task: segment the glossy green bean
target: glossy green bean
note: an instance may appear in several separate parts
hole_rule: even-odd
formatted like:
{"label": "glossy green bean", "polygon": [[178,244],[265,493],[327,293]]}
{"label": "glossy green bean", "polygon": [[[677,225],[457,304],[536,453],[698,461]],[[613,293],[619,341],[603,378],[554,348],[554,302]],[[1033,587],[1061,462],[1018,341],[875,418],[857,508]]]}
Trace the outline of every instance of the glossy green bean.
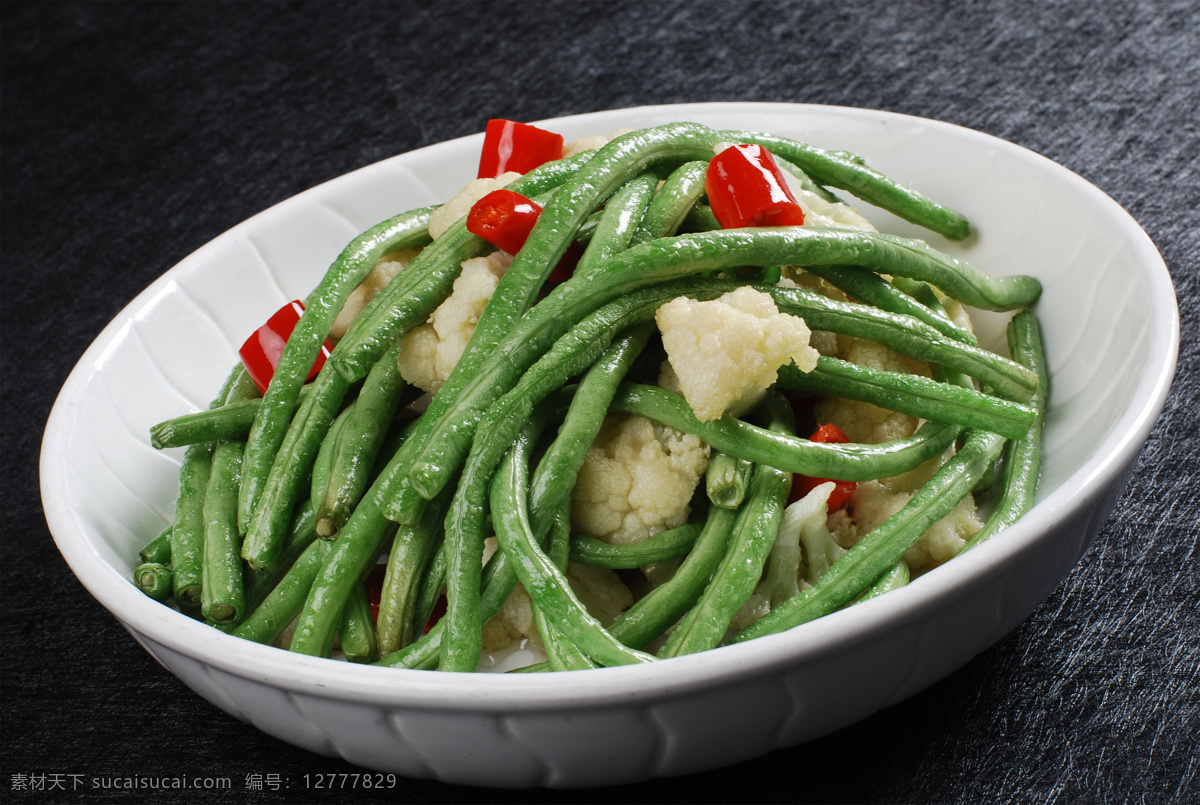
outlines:
{"label": "glossy green bean", "polygon": [[613,638],[577,599],[565,577],[538,546],[528,522],[528,455],[537,430],[527,427],[502,463],[492,483],[491,507],[497,536],[505,553],[533,602],[564,635],[595,661],[603,665],[617,665],[653,661],[653,656],[631,649]]}
{"label": "glossy green bean", "polygon": [[388,431],[388,426],[405,400],[411,401],[415,395],[405,393],[408,388],[400,373],[397,363],[400,347],[399,343],[386,353],[365,379],[334,447],[328,479],[319,494],[314,491],[314,501],[318,501],[318,533],[324,537],[332,537],[346,521],[369,485],[373,470]]}
{"label": "glossy green bean", "polygon": [[699,525],[687,524],[657,533],[640,542],[629,544],[611,544],[586,535],[572,535],[570,541],[570,561],[583,565],[612,569],[634,569],[683,556],[691,549],[701,530]]}
{"label": "glossy green bean", "polygon": [[245,611],[243,572],[240,560],[241,537],[237,529],[237,494],[239,486],[244,445],[236,440],[217,444],[212,454],[210,476],[207,484],[203,512],[205,523],[205,546],[202,578],[201,612],[205,620],[220,626],[235,624],[241,621]]}
{"label": "glossy green bean", "polygon": [[[425,619],[417,618],[419,598],[422,582],[438,544],[438,539],[450,497],[448,490],[427,507],[421,521],[414,526],[400,525],[392,543],[381,593],[376,626],[380,652],[385,655],[397,651],[412,642],[428,618],[429,610],[425,611]],[[439,581],[436,586],[439,591],[442,585]]]}
{"label": "glossy green bean", "polygon": [[742,504],[751,473],[752,463],[723,452],[715,452],[711,457],[705,476],[706,494],[712,504],[727,509],[738,509]]}
{"label": "glossy green bean", "polygon": [[830,613],[865,591],[883,574],[901,560],[904,554],[935,522],[948,514],[971,490],[982,474],[998,456],[1006,440],[1001,436],[981,431],[971,431],[962,447],[901,510],[868,533],[822,575],[813,586],[792,597],[734,637],[734,643],[783,631]]}
{"label": "glossy green bean", "polygon": [[136,567],[133,574],[134,583],[141,591],[154,600],[162,602],[168,600],[173,594],[172,572],[169,565],[158,562],[143,562]]}
{"label": "glossy green bean", "polygon": [[[664,659],[714,648],[723,641],[733,619],[753,592],[760,579],[779,529],[792,480],[792,474],[764,464],[757,464],[754,469],[748,498],[738,514],[727,552],[697,603],[685,616],[657,654]],[[794,419],[790,407],[777,396],[767,398],[764,404],[769,420],[766,430],[785,436],[793,435]]]}
{"label": "glossy green bean", "polygon": [[939,233],[952,240],[962,240],[970,234],[970,225],[965,216],[936,202],[869,167],[860,159],[835,151],[829,151],[782,137],[754,132],[722,131],[722,136],[728,140],[761,145],[773,154],[798,166],[818,183],[846,190],[861,199],[889,211],[901,218]]}
{"label": "glossy green bean", "polygon": [[907,585],[910,580],[910,571],[906,562],[900,560],[878,578],[854,603],[861,603]]}
{"label": "glossy green bean", "polygon": [[1021,311],[1014,316],[1008,327],[1008,338],[1011,354],[1038,374],[1040,381],[1039,388],[1030,402],[1037,418],[1024,437],[1006,445],[1001,474],[1000,498],[983,528],[969,539],[964,550],[973,548],[1013,524],[1033,506],[1040,471],[1043,431],[1049,392],[1049,379],[1041,333],[1036,316],[1032,311]]}
{"label": "glossy green bean", "polygon": [[671,173],[656,193],[630,245],[635,245],[659,238],[675,234],[691,210],[705,193],[705,177],[708,165],[708,160],[687,162]]}
{"label": "glossy green bean", "polygon": [[610,411],[640,415],[682,431],[696,435],[713,448],[747,460],[810,477],[860,481],[896,475],[914,469],[925,461],[939,455],[952,444],[963,428],[928,421],[911,437],[878,444],[824,444],[770,431],[731,417],[705,422],[699,422],[682,395],[655,387],[625,383],[616,393]]}
{"label": "glossy green bean", "polygon": [[782,388],[866,402],[911,416],[948,424],[992,431],[1010,438],[1021,438],[1036,418],[1034,410],[1026,406],[959,386],[939,382],[917,375],[873,369],[822,355],[811,372],[802,372],[792,364],[779,368],[778,383]]}
{"label": "glossy green bean", "polygon": [[586,274],[612,256],[628,248],[651,203],[657,183],[657,175],[648,172],[635,177],[615,191],[606,203],[589,238],[587,246],[575,269],[575,273]]}
{"label": "glossy green bean", "polygon": [[339,618],[338,633],[338,641],[343,654],[348,661],[358,663],[372,663],[379,657],[379,645],[375,629],[372,623],[369,600],[364,586],[360,584],[351,588]]}
{"label": "glossy green bean", "polygon": [[313,584],[331,549],[332,542],[314,539],[302,553],[259,605],[251,610],[241,624],[233,630],[232,635],[255,642],[267,644],[275,642],[301,611]]}
{"label": "glossy green bean", "polygon": [[713,506],[709,510],[705,523],[693,547],[671,578],[634,603],[610,628],[610,632],[621,642],[634,648],[643,648],[678,621],[696,602],[726,553],[737,517],[737,511]]}

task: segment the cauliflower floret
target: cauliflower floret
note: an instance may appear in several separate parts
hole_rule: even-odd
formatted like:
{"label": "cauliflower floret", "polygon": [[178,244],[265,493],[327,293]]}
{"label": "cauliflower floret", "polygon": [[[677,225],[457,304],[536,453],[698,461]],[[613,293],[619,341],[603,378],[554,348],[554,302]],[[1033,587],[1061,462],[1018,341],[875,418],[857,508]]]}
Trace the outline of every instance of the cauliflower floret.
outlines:
{"label": "cauliflower floret", "polygon": [[876,231],[875,227],[868,221],[853,207],[843,202],[829,202],[821,196],[804,188],[800,180],[793,176],[785,168],[783,172],[789,187],[804,213],[804,226],[830,227],[868,231]]}
{"label": "cauliflower floret", "polygon": [[517,641],[524,640],[530,641],[530,648],[538,652],[544,652],[544,648],[535,625],[532,602],[525,588],[518,583],[497,613],[484,624],[482,635],[482,646],[485,651],[494,653],[502,651]]}
{"label": "cauliflower floret", "polygon": [[458,220],[468,214],[472,206],[490,192],[503,188],[522,175],[511,171],[494,178],[483,178],[474,180],[467,184],[455,197],[435,211],[430,218],[429,231],[431,238],[437,239]]}
{"label": "cauliflower floret", "polygon": [[638,416],[610,415],[589,450],[579,473],[573,500],[573,526],[580,532],[614,544],[634,544],[658,532],[683,525],[690,515],[690,500],[707,467],[710,448],[695,436],[679,432]]}
{"label": "cauliflower floret", "polygon": [[792,361],[805,372],[815,369],[818,353],[809,344],[810,330],[801,318],[780,313],[770,295],[747,287],[741,287],[715,300],[703,302],[680,296],[658,308],[656,318],[665,350],[678,377],[680,390],[700,421],[719,419],[735,403],[753,397],[776,382],[778,367]]}
{"label": "cauliflower floret", "polygon": [[461,356],[484,308],[490,300],[500,280],[513,260],[507,253],[498,251],[484,257],[472,258],[463,262],[462,272],[455,282],[450,296],[435,310],[426,323],[410,331],[403,341],[398,360],[398,368],[405,381],[428,392],[435,392],[441,387]]}
{"label": "cauliflower floret", "polygon": [[[875,444],[911,436],[919,423],[917,418],[882,408],[866,402],[846,400],[839,398],[827,398],[817,405],[815,413],[818,422],[834,424],[845,433],[851,442]],[[883,344],[863,339],[853,339],[839,357],[851,363],[875,369],[928,376],[929,372],[926,365],[903,356]]]}
{"label": "cauliflower floret", "polygon": [[[905,561],[913,572],[927,570],[956,556],[966,543],[983,525],[977,513],[973,495],[967,495],[948,515],[933,524],[905,554]],[[855,529],[858,534],[865,534],[899,511],[913,497],[913,491],[900,489],[889,483],[890,478],[859,483],[849,505],[855,522]]]}
{"label": "cauliflower floret", "polygon": [[610,626],[627,609],[634,603],[633,594],[613,570],[570,563],[567,570],[567,575],[573,591],[591,615],[597,618],[603,626]]}
{"label": "cauliflower floret", "polygon": [[368,275],[351,293],[331,328],[330,335],[334,340],[340,340],[345,334],[351,324],[371,300],[402,270],[418,255],[419,249],[404,249],[385,254]]}
{"label": "cauliflower floret", "polygon": [[575,140],[565,145],[562,156],[567,157],[576,155],[585,151],[599,149],[620,135],[633,131],[629,128],[622,128],[615,131],[607,137],[597,134],[588,135]]}

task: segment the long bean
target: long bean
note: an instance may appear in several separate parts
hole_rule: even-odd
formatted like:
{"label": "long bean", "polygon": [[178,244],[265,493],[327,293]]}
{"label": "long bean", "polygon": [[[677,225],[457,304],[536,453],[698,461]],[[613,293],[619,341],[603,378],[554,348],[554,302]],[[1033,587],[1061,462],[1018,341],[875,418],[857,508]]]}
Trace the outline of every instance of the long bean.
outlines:
{"label": "long bean", "polygon": [[[760,578],[779,529],[792,480],[792,474],[764,464],[757,464],[754,470],[748,499],[739,512],[727,552],[697,604],[690,610],[659,652],[660,657],[673,657],[713,648],[723,640],[734,617],[749,598]],[[795,428],[791,408],[778,396],[766,398],[763,405],[769,418],[767,430],[789,436]]]}
{"label": "long bean", "polygon": [[925,461],[939,455],[952,444],[963,428],[926,421],[913,436],[879,444],[823,444],[771,431],[731,417],[705,422],[699,422],[682,395],[656,387],[634,384],[622,384],[610,407],[613,412],[640,415],[682,431],[696,435],[713,448],[747,460],[811,477],[861,481],[896,475],[914,469]]}
{"label": "long bean", "polygon": [[[435,549],[450,496],[447,491],[427,507],[421,521],[414,526],[402,525],[393,540],[381,593],[376,627],[380,653],[387,655],[410,644],[425,622],[417,623],[418,597],[424,577]],[[440,592],[441,585],[439,581],[436,586]]]}
{"label": "long bean", "polygon": [[[206,442],[189,446],[185,452],[180,468],[179,491],[170,535],[174,596],[181,605],[200,604],[202,585],[204,542],[204,499],[211,467],[213,444]],[[210,408],[222,407],[233,388],[241,384],[246,375],[243,365],[238,364],[232,371]]]}
{"label": "long bean", "polygon": [[241,624],[231,633],[235,636],[260,643],[273,643],[295,619],[302,609],[313,583],[331,549],[332,543],[324,540],[313,540],[279,582],[258,606],[251,610]]}
{"label": "long bean", "polygon": [[242,566],[240,560],[241,538],[237,529],[237,492],[241,474],[243,443],[238,441],[221,442],[213,451],[203,510],[205,523],[205,551],[203,568],[202,613],[205,619],[217,625],[237,624],[241,619],[245,610]]}
{"label": "long bean", "polygon": [[243,479],[239,494],[238,520],[241,531],[246,534],[268,482],[268,477],[297,406],[297,396],[334,322],[352,291],[362,282],[384,254],[390,250],[421,245],[429,241],[427,224],[434,208],[424,208],[403,213],[372,227],[352,240],[337,257],[321,281],[305,300],[305,310],[288,339],[263,398],[247,441]]}
{"label": "long bean", "polygon": [[705,192],[705,179],[708,161],[689,161],[671,173],[655,195],[633,240],[632,245],[675,234],[686,218],[688,214]]}
{"label": "long bean", "polygon": [[334,447],[328,481],[319,497],[316,492],[313,499],[318,502],[318,533],[329,538],[343,525],[368,486],[375,462],[383,445],[388,426],[406,397],[407,386],[400,374],[397,363],[400,347],[399,343],[387,352],[366,378]]}
{"label": "long bean", "polygon": [[862,366],[822,355],[811,372],[802,372],[792,364],[780,368],[778,384],[784,388],[867,402],[890,410],[925,419],[995,432],[1010,438],[1019,438],[1025,435],[1036,417],[1033,408],[959,386],[938,382],[918,375],[884,371]]}
{"label": "long bean", "polygon": [[1010,526],[1033,506],[1041,462],[1041,443],[1049,392],[1049,381],[1042,339],[1036,316],[1032,311],[1021,311],[1014,316],[1008,327],[1008,342],[1013,356],[1036,372],[1039,378],[1039,387],[1030,403],[1037,417],[1024,437],[1006,445],[1002,469],[1000,498],[983,528],[969,539],[963,550],[968,550],[991,538],[997,533]]}
{"label": "long bean", "polygon": [[671,578],[634,603],[610,628],[610,633],[623,643],[635,648],[643,648],[675,623],[694,605],[725,555],[737,518],[737,511],[713,506],[709,510],[705,523],[692,549]]}
{"label": "long bean", "polygon": [[699,525],[687,524],[652,535],[641,542],[619,545],[611,544],[586,535],[572,535],[570,541],[570,560],[578,564],[609,569],[635,569],[682,556],[688,552],[694,544],[701,530]]}
{"label": "long bean", "polygon": [[866,166],[860,159],[837,151],[829,151],[782,137],[754,132],[722,131],[722,136],[727,140],[761,145],[776,155],[798,166],[818,183],[846,190],[863,200],[885,209],[903,219],[935,231],[952,240],[960,240],[970,235],[970,225],[965,216],[931,200],[927,197]]}
{"label": "long bean", "polygon": [[546,614],[548,620],[592,659],[603,665],[616,665],[653,661],[653,656],[631,649],[613,638],[576,598],[566,578],[540,549],[529,526],[527,501],[528,489],[528,456],[536,430],[528,427],[518,439],[493,480],[491,506],[496,533],[502,547],[534,604]]}
{"label": "long bean", "polygon": [[962,447],[901,510],[868,533],[822,575],[813,586],[790,598],[734,637],[734,643],[786,630],[832,612],[866,590],[885,572],[898,562],[908,548],[918,540],[930,526],[950,512],[972,489],[978,480],[999,454],[1006,440],[1000,435],[971,430]]}

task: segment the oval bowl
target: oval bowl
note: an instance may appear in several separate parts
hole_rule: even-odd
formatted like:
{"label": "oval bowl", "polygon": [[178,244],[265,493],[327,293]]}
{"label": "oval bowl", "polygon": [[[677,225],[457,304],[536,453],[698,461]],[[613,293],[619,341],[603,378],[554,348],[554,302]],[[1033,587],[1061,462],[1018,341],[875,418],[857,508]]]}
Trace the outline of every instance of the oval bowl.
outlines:
{"label": "oval bowl", "polygon": [[[180,451],[154,451],[147,430],[155,422],[204,406],[236,359],[236,344],[279,304],[305,295],[355,234],[400,211],[446,200],[473,177],[481,134],[390,158],[306,191],[229,230],[172,268],[129,304],[91,345],[65,383],[46,426],[40,466],[44,510],[59,549],[81,582],[161,664],[220,709],[292,744],[381,771],[470,785],[575,787],[617,784],[699,771],[756,757],[839,729],[932,685],[996,641],[1035,610],[1082,554],[1106,520],[1166,399],[1178,351],[1178,312],[1168,271],[1148,236],[1116,202],[1080,177],[1035,153],[985,134],[939,122],[872,110],[788,104],[722,103],[632,108],[542,122],[568,138],[687,119],[719,128],[757,129],[864,155],[872,166],[968,215],[976,234],[955,244],[862,203],[857,207],[883,231],[918,237],[993,274],[1032,273],[1046,288],[1038,306],[1052,379],[1042,480],[1035,509],[997,538],[885,596],[775,636],[648,665],[540,675],[458,674],[387,669],[307,657],[235,639],[145,598],[129,581],[139,551],[172,516]],[[1004,317],[982,313],[976,319],[982,343],[1002,350]]]}

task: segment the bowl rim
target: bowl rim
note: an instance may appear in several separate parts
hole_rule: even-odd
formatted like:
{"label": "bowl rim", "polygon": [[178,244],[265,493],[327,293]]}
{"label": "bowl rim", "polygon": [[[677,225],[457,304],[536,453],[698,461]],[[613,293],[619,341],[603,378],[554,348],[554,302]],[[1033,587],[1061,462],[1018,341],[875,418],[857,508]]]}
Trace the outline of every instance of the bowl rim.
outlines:
{"label": "bowl rim", "polygon": [[141,641],[146,640],[215,668],[288,690],[333,698],[431,710],[503,712],[532,712],[654,700],[761,676],[873,638],[878,630],[912,622],[990,574],[1001,572],[1049,531],[1095,503],[1136,460],[1164,406],[1175,371],[1179,344],[1179,314],[1170,273],[1148,234],[1113,198],[1069,169],[1017,144],[956,124],[880,110],[810,104],[723,102],[629,107],[538,121],[541,126],[579,124],[632,115],[684,120],[690,114],[787,112],[861,119],[910,121],[1013,153],[1077,185],[1113,215],[1146,272],[1152,317],[1148,350],[1162,359],[1142,367],[1130,404],[1094,455],[1006,532],[1005,540],[993,540],[955,558],[952,572],[932,572],[886,597],[817,620],[787,632],[668,661],[563,674],[463,674],[365,666],[299,655],[232,637],[163,606],[146,606],[146,597],[109,565],[92,546],[72,516],[64,475],[55,459],[69,439],[79,394],[97,373],[95,365],[139,309],[166,287],[175,271],[225,239],[288,211],[286,206],[329,185],[389,161],[439,147],[482,139],[482,132],[416,149],[336,177],[268,208],[221,234],[163,274],[122,309],[85,351],[63,385],[47,421],[39,462],[43,507],[50,530],[64,558],[84,587]]}

